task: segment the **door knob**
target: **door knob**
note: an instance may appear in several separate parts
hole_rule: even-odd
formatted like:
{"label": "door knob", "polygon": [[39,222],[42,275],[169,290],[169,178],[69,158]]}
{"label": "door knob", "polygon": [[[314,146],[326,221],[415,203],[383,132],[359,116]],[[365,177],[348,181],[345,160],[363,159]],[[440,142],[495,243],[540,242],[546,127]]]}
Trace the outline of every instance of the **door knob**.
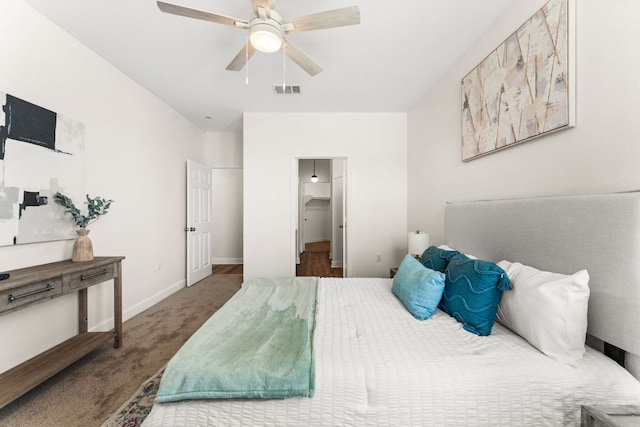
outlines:
{"label": "door knob", "polygon": [[184,231],[186,232],[189,231],[193,232],[196,231],[196,228],[192,227],[185,227]]}

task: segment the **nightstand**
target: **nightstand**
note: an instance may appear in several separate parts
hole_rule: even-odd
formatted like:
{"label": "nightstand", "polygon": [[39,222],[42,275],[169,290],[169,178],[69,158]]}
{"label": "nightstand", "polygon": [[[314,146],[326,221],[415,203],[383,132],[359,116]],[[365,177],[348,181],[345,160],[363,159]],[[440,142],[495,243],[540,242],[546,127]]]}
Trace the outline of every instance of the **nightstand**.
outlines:
{"label": "nightstand", "polygon": [[581,426],[592,427],[615,427],[636,426],[640,426],[640,406],[625,405],[615,406],[595,405],[597,406],[581,406]]}
{"label": "nightstand", "polygon": [[392,268],[390,268],[390,278],[394,278],[394,277],[397,272],[398,268],[396,267]]}

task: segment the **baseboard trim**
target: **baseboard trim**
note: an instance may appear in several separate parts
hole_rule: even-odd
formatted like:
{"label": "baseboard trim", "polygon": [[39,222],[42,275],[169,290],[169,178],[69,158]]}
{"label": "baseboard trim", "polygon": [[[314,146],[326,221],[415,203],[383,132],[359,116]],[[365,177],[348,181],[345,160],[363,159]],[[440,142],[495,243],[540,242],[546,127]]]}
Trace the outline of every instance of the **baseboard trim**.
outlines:
{"label": "baseboard trim", "polygon": [[243,258],[212,258],[212,262],[211,260],[212,265],[236,264],[243,264]]}
{"label": "baseboard trim", "polygon": [[[158,303],[169,296],[186,287],[186,280],[183,279],[173,284],[148,298],[134,305],[123,310],[123,321],[125,321],[140,313]],[[113,315],[107,319],[91,328],[90,331],[107,331],[113,328]]]}

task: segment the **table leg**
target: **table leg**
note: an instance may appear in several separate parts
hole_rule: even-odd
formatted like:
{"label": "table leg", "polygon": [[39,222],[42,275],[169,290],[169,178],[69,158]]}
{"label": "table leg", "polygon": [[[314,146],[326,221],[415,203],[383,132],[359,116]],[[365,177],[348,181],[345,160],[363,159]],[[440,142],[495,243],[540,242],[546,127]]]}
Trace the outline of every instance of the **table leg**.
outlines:
{"label": "table leg", "polygon": [[88,308],[87,310],[88,302],[88,296],[87,287],[78,291],[78,334],[82,334],[88,332]]}
{"label": "table leg", "polygon": [[121,262],[118,261],[116,264],[116,275],[114,279],[114,325],[115,333],[114,344],[114,348],[120,348],[122,345],[122,269]]}

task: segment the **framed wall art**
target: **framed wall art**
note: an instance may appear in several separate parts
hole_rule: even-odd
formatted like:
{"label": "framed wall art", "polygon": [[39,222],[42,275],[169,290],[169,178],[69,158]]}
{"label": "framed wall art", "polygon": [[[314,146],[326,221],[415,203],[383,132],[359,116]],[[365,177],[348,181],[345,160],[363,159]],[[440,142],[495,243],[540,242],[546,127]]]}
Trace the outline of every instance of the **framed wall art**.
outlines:
{"label": "framed wall art", "polygon": [[462,161],[468,161],[531,139],[575,125],[575,0],[551,0],[546,4],[462,79]]}

